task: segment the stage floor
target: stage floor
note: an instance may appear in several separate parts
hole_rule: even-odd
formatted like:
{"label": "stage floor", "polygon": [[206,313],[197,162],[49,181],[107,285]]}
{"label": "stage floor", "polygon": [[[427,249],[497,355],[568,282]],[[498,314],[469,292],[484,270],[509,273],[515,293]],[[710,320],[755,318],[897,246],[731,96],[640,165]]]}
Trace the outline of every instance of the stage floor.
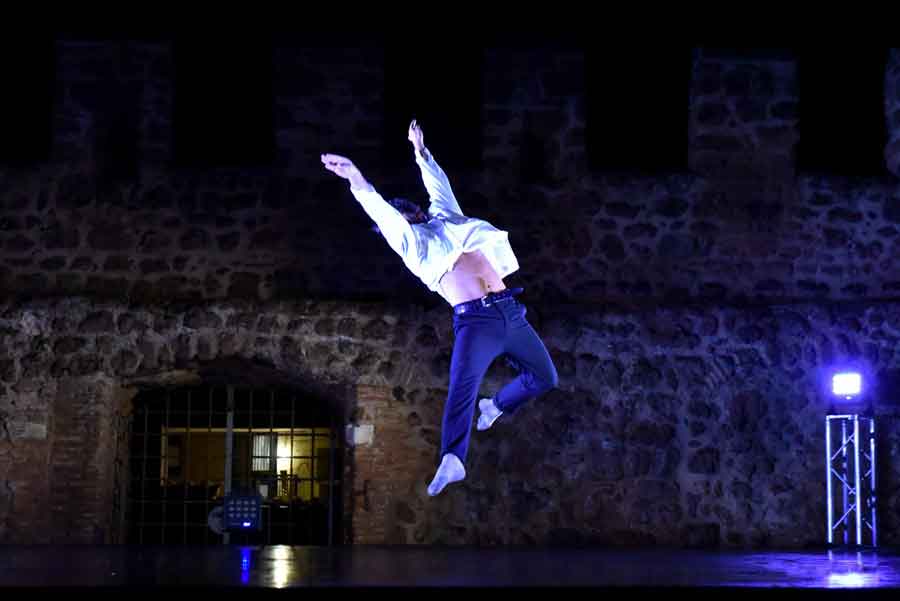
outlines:
{"label": "stage floor", "polygon": [[686,588],[709,591],[718,589],[777,590],[850,589],[876,591],[900,587],[900,550],[857,551],[750,552],[726,551],[538,548],[381,547],[373,546],[323,548],[276,546],[248,547],[0,546],[0,587],[63,587],[188,588],[207,587],[223,589],[317,587],[625,587]]}

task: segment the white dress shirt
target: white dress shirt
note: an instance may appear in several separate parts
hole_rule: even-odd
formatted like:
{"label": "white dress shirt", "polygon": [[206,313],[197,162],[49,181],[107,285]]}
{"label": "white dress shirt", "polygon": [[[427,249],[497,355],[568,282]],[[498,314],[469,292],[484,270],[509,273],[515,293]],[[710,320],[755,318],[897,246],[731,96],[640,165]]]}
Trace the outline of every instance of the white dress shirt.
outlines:
{"label": "white dress shirt", "polygon": [[450,302],[444,294],[439,283],[442,276],[451,270],[461,253],[480,251],[502,279],[520,268],[508,240],[508,232],[496,228],[486,221],[464,215],[454,195],[446,175],[426,148],[420,153],[416,153],[416,161],[420,168],[424,184],[430,197],[429,220],[419,224],[411,224],[370,185],[368,189],[351,188],[351,192],[365,211],[374,221],[392,249],[399,254],[407,268],[429,288]]}

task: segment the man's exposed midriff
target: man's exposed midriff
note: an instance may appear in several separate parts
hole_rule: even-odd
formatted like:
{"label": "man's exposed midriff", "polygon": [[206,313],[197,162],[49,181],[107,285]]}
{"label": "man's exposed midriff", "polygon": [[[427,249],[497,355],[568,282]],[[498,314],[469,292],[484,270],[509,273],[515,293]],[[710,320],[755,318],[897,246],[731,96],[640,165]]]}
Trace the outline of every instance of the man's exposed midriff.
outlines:
{"label": "man's exposed midriff", "polygon": [[500,292],[506,288],[502,279],[480,251],[464,253],[459,257],[452,269],[443,275],[440,282],[443,293],[452,306],[464,302],[480,298],[492,292]]}

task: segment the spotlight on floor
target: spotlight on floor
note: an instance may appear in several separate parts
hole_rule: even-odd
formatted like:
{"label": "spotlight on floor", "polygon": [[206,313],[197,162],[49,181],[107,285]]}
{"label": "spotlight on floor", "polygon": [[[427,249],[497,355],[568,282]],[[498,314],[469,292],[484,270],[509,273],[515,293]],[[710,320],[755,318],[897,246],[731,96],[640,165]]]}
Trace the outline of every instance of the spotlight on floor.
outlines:
{"label": "spotlight on floor", "polygon": [[832,380],[832,393],[836,396],[842,397],[845,399],[850,400],[860,395],[862,390],[862,378],[860,373],[856,372],[840,372],[833,375]]}

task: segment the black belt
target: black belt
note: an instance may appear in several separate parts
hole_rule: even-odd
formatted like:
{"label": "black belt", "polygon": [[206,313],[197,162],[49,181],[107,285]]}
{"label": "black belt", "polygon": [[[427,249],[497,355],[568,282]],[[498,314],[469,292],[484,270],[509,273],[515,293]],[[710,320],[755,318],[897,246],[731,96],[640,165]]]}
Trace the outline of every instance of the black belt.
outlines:
{"label": "black belt", "polygon": [[523,292],[524,288],[506,289],[497,293],[491,293],[481,298],[468,301],[453,306],[453,310],[455,314],[460,315],[473,310],[487,307],[501,301],[509,299]]}

